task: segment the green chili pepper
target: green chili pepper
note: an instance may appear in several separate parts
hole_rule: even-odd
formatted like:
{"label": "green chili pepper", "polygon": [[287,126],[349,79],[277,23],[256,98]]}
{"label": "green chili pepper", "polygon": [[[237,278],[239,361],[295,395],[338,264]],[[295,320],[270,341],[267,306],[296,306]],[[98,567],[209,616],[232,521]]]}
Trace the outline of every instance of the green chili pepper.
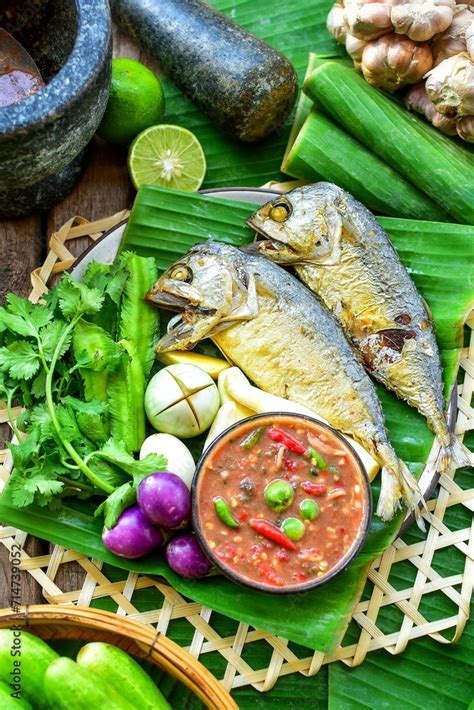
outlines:
{"label": "green chili pepper", "polygon": [[281,479],[277,479],[270,482],[266,487],[264,491],[264,500],[269,507],[276,512],[281,512],[287,509],[292,503],[294,495],[294,489],[289,483]]}
{"label": "green chili pepper", "polygon": [[259,427],[253,431],[248,434],[240,444],[240,448],[247,450],[253,448],[258,442],[262,436],[264,431],[264,427]]}
{"label": "green chili pepper", "polygon": [[239,522],[234,518],[228,503],[223,497],[215,497],[213,501],[216,513],[218,517],[223,523],[229,527],[234,528],[239,528],[240,526]]}
{"label": "green chili pepper", "polygon": [[310,447],[307,451],[307,456],[311,459],[311,463],[316,467],[320,469],[325,469],[327,464],[323,457],[314,449]]}

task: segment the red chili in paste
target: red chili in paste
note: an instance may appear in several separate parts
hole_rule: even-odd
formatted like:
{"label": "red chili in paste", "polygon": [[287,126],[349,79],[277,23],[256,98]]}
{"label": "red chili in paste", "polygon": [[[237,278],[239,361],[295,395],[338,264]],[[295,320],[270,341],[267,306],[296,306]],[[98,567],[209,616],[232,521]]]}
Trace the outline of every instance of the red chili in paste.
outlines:
{"label": "red chili in paste", "polygon": [[[245,421],[214,445],[203,464],[195,490],[195,501],[200,530],[208,549],[224,569],[250,583],[272,587],[294,587],[328,575],[355,548],[367,518],[369,506],[365,474],[349,446],[330,429],[305,418],[288,415],[269,415],[268,417]],[[239,521],[239,528],[231,528],[217,516],[213,501],[218,496],[224,498],[234,519]],[[262,428],[251,447],[253,432]],[[319,454],[317,470],[314,451]]]}

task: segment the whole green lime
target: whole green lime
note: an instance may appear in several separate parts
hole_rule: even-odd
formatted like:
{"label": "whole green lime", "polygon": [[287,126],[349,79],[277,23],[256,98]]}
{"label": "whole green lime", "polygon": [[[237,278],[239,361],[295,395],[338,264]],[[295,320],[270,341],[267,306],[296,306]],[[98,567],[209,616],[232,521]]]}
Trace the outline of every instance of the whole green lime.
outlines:
{"label": "whole green lime", "polygon": [[111,143],[122,144],[128,144],[143,130],[159,122],[164,112],[165,102],[164,93],[160,82],[156,75],[145,66],[136,60],[125,58],[117,58],[112,60],[112,75],[110,93],[105,113],[97,131],[100,136]]}

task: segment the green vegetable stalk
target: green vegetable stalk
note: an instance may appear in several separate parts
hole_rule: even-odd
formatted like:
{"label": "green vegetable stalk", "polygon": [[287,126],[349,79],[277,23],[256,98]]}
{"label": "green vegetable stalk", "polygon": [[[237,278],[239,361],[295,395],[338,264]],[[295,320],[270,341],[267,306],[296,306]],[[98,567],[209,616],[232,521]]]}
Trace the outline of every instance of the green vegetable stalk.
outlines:
{"label": "green vegetable stalk", "polygon": [[394,169],[319,110],[313,107],[281,166],[281,171],[291,176],[311,182],[324,180],[335,183],[352,194],[370,209],[378,213],[393,216],[439,221],[451,221],[448,213],[438,206],[425,194],[414,186]]}
{"label": "green vegetable stalk", "polygon": [[474,166],[472,150],[439,133],[436,129],[407,111],[404,107],[375,88],[370,86],[357,71],[336,60],[323,61],[305,82],[304,92],[324,107],[325,111],[354,137],[435,201],[458,221],[467,224],[474,224]]}

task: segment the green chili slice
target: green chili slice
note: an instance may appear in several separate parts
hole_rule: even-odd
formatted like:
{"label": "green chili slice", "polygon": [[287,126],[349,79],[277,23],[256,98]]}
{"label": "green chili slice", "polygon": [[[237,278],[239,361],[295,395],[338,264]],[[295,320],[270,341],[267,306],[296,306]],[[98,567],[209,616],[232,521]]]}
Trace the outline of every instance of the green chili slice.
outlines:
{"label": "green chili slice", "polygon": [[218,517],[223,523],[229,527],[234,528],[239,528],[240,526],[239,522],[235,519],[231,511],[230,507],[225,498],[221,497],[215,497],[213,501],[216,513]]}
{"label": "green chili slice", "polygon": [[311,461],[312,465],[320,469],[325,469],[327,465],[324,459],[316,450],[312,448],[308,448],[307,453]]}
{"label": "green chili slice", "polygon": [[258,442],[262,436],[264,431],[264,427],[259,427],[253,431],[248,434],[240,444],[240,448],[248,450],[254,447]]}

